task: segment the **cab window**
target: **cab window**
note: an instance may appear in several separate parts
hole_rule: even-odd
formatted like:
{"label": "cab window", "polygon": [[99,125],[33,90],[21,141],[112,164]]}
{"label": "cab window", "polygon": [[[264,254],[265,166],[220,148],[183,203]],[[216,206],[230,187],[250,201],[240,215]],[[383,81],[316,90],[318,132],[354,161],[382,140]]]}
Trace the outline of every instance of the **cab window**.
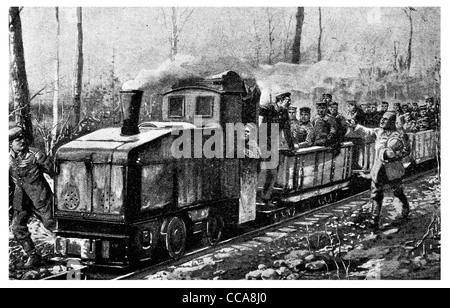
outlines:
{"label": "cab window", "polygon": [[213,115],[213,109],[214,97],[212,96],[198,96],[196,100],[196,108],[195,115],[205,117],[212,117]]}
{"label": "cab window", "polygon": [[171,118],[179,118],[184,117],[184,108],[185,100],[184,96],[171,96],[173,97],[169,97],[168,104],[168,117]]}

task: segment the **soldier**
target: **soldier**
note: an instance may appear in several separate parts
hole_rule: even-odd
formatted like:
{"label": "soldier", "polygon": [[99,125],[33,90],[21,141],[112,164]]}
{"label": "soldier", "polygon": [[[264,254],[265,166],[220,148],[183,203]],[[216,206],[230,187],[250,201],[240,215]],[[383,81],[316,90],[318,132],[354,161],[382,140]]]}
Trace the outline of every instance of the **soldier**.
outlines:
{"label": "soldier", "polygon": [[378,111],[378,106],[377,102],[372,102],[371,108],[373,113],[374,113],[373,119],[374,127],[378,127],[381,119],[384,113],[383,111]]}
{"label": "soldier", "polygon": [[364,102],[360,104],[361,109],[365,115],[366,114],[369,112],[369,107],[368,103]]}
{"label": "soldier", "polygon": [[410,107],[409,104],[406,103],[401,106],[401,108],[404,115],[405,113],[410,111]]}
{"label": "soldier", "polygon": [[[271,129],[273,123],[279,125],[279,134],[273,142],[279,147],[282,140],[279,135],[283,134],[288,144],[289,148],[293,149],[293,144],[290,129],[288,110],[291,103],[291,93],[287,92],[277,94],[275,104],[270,104],[266,106],[260,106],[260,114],[263,118],[262,122],[268,124],[267,131],[268,149],[272,151]],[[273,188],[277,178],[279,165],[277,164],[276,168],[266,169],[265,181],[261,197],[264,203],[269,206],[277,206],[273,203],[272,198]],[[277,148],[272,150],[278,150]]]}
{"label": "soldier", "polygon": [[411,108],[411,118],[416,121],[419,116],[419,107],[417,102],[413,102]]}
{"label": "soldier", "polygon": [[299,143],[295,147],[299,149],[313,146],[314,144],[314,129],[312,123],[311,124],[310,119],[311,109],[308,107],[304,107],[300,108],[300,132],[298,137],[298,141]]}
{"label": "soldier", "polygon": [[416,121],[411,117],[411,113],[409,112],[408,112],[404,114],[405,122],[404,126],[403,127],[404,131],[408,133],[411,132],[415,132],[416,130]]}
{"label": "soldier", "polygon": [[323,94],[322,97],[322,102],[324,102],[327,106],[328,107],[332,101],[332,95],[330,94]]}
{"label": "soldier", "polygon": [[351,120],[349,134],[358,137],[366,139],[375,139],[375,156],[370,175],[371,183],[372,214],[370,222],[372,228],[377,229],[379,224],[381,208],[384,196],[383,189],[385,184],[389,185],[393,191],[394,197],[398,198],[402,205],[402,217],[407,218],[410,210],[408,201],[404,193],[402,186],[402,178],[405,174],[405,170],[401,160],[410,155],[410,146],[407,134],[402,131],[397,131],[396,126],[396,114],[393,112],[386,112],[380,120],[380,124],[378,128],[369,128],[359,125],[357,125]]}
{"label": "soldier", "polygon": [[[272,124],[277,124],[279,128],[280,134],[283,134],[289,147],[293,148],[291,137],[289,124],[289,120],[288,109],[291,104],[291,92],[282,92],[284,93],[277,94],[275,98],[276,99],[275,104],[269,104],[264,106],[260,106],[260,114],[263,118],[261,123],[267,123],[268,150],[270,150],[271,146],[271,134]],[[277,135],[277,142],[283,141]]]}
{"label": "soldier", "polygon": [[317,108],[317,115],[314,119],[313,122],[315,145],[320,146],[330,146],[334,145],[338,141],[337,137],[338,129],[337,124],[334,118],[327,113],[327,104],[321,101],[316,104]]}
{"label": "soldier", "polygon": [[250,158],[257,159],[261,158],[261,154],[256,139],[257,141],[256,134],[257,132],[255,124],[249,123],[245,126],[244,133],[244,142],[245,140],[244,149],[244,154],[245,158]]}
{"label": "soldier", "polygon": [[339,142],[341,142],[347,130],[347,123],[346,125],[347,120],[345,117],[338,112],[338,103],[336,102],[332,102],[329,106],[330,116],[334,117],[335,120],[337,125],[337,137]]}
{"label": "soldier", "polygon": [[405,122],[402,108],[400,103],[394,103],[394,111],[396,114],[396,126],[398,129],[402,129],[404,125]]}
{"label": "soldier", "polygon": [[52,193],[48,183],[45,179],[43,173],[52,174],[52,165],[48,157],[42,152],[36,149],[29,148],[23,136],[23,130],[19,127],[12,127],[9,132],[9,144],[10,148],[9,161],[9,173],[15,185],[13,205],[14,212],[11,225],[11,229],[16,240],[20,243],[28,258],[23,268],[31,268],[39,263],[40,257],[31,238],[31,235],[27,225],[28,221],[33,214],[40,220],[46,228],[52,231],[54,227],[54,222],[51,216],[52,202]]}
{"label": "soldier", "polygon": [[429,119],[430,129],[435,129],[437,125],[437,112],[436,107],[434,101],[434,97],[428,97],[425,101],[427,105],[427,114]]}
{"label": "soldier", "polygon": [[295,145],[299,143],[299,139],[301,132],[301,124],[299,120],[297,118],[297,107],[292,106],[288,108],[289,121],[292,139],[293,144],[295,149]]}
{"label": "soldier", "polygon": [[430,129],[430,119],[428,115],[428,107],[425,105],[423,105],[419,107],[419,116],[416,122],[416,125],[417,131],[425,131]]}
{"label": "soldier", "polygon": [[350,101],[347,101],[349,119],[352,119],[355,123],[363,125],[361,124],[365,123],[365,116],[363,112],[360,108],[358,108],[356,101],[352,100],[348,100]]}
{"label": "soldier", "polygon": [[380,119],[384,113],[388,111],[389,107],[389,103],[384,101],[381,104],[381,113],[380,111],[381,116]]}
{"label": "soldier", "polygon": [[379,121],[381,117],[379,117],[379,114],[377,110],[377,103],[375,102],[371,102],[369,105],[368,112],[367,110],[366,117],[366,125],[369,127],[376,127],[379,125]]}

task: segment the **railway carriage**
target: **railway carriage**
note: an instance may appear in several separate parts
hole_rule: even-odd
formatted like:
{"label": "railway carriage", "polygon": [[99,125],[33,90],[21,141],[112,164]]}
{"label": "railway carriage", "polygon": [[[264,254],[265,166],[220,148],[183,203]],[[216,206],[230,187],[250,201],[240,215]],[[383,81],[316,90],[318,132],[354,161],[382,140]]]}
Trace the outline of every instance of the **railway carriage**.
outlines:
{"label": "railway carriage", "polygon": [[[235,143],[230,151],[226,140],[236,141],[236,131],[219,130],[231,123],[258,123],[259,93],[250,93],[240,76],[236,72],[228,71],[208,78],[180,81],[164,94],[158,110],[162,110],[161,121],[138,123],[142,91],[121,91],[123,127],[102,129],[79,138],[59,148],[55,156],[54,203],[54,216],[57,223],[55,251],[65,256],[75,256],[98,265],[125,267],[160,255],[161,248],[171,257],[177,259],[185,253],[187,240],[197,233],[213,245],[220,240],[228,226],[277,219],[338,199],[340,192],[351,190],[359,182],[353,174],[353,170],[369,170],[374,160],[374,144],[359,141],[343,143],[339,154],[333,155],[333,149],[317,146],[297,151],[280,150],[280,163],[274,198],[279,200],[278,207],[266,208],[259,197],[265,176],[264,171],[258,172],[259,160],[244,158],[229,154],[237,148]],[[412,148],[411,158],[415,165],[434,159],[437,153],[439,132],[427,131],[409,135]],[[207,154],[204,149],[209,149],[213,156]]]}

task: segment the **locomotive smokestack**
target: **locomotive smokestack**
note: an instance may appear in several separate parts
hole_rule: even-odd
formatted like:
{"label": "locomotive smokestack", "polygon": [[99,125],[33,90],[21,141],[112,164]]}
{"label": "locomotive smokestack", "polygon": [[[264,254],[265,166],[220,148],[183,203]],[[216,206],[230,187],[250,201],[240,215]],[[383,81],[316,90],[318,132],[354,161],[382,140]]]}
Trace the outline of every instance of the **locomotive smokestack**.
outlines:
{"label": "locomotive smokestack", "polygon": [[127,136],[139,134],[138,122],[139,122],[140,109],[143,91],[139,90],[121,90],[120,93],[120,97],[121,107],[123,119],[123,125],[121,130],[121,134]]}

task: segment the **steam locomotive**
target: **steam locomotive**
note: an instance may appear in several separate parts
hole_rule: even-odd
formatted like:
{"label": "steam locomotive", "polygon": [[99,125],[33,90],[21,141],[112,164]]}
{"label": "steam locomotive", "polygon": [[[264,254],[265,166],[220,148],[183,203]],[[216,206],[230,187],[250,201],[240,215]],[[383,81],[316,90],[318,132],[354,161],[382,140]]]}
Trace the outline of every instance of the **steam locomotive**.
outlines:
{"label": "steam locomotive", "polygon": [[[332,201],[342,191],[354,185],[353,169],[370,169],[374,154],[373,144],[356,145],[351,142],[343,142],[339,156],[333,155],[331,148],[313,147],[298,151],[280,150],[280,164],[274,196],[279,202],[278,208],[268,208],[259,201],[265,171],[258,172],[259,160],[227,155],[236,150],[211,144],[211,137],[217,137],[218,128],[237,123],[258,123],[259,96],[256,90],[250,89],[239,75],[232,70],[206,78],[180,81],[161,97],[161,121],[138,123],[143,91],[121,91],[123,126],[101,129],[81,137],[60,147],[55,156],[54,201],[54,217],[57,223],[55,252],[64,256],[75,256],[99,265],[125,267],[154,258],[162,249],[173,259],[179,258],[185,253],[187,240],[200,233],[212,246],[220,241],[228,226],[243,225],[260,219],[284,214],[292,215],[311,199],[319,203]],[[410,135],[413,152],[411,156],[413,164],[435,159],[437,132],[427,131]],[[236,131],[226,129],[218,140],[237,140]],[[201,148],[211,148],[215,155],[208,155]]]}

